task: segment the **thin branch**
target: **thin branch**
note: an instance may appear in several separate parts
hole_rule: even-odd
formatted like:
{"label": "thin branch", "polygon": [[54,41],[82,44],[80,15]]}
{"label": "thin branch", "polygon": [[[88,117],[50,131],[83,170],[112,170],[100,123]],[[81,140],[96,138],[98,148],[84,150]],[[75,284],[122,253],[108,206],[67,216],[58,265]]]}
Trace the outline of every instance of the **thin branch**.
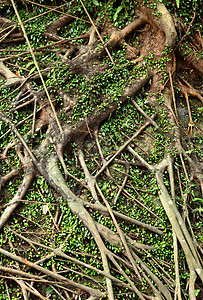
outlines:
{"label": "thin branch", "polygon": [[[118,212],[114,211],[113,210],[114,215],[121,220],[122,220],[128,223],[133,224],[134,224],[141,227],[153,232],[159,235],[164,235],[164,233],[160,230],[154,226],[138,221],[137,220],[133,218]],[[96,203],[84,202],[85,206],[89,207],[95,210],[95,211],[99,211],[101,214],[105,215],[109,215],[107,208],[100,203]]]}
{"label": "thin branch", "polygon": [[32,167],[28,167],[27,172],[26,172],[22,182],[18,189],[18,190],[12,200],[10,202],[8,207],[7,205],[7,207],[1,215],[0,218],[0,229],[2,229],[5,224],[10,217],[13,212],[19,204],[20,203],[19,200],[23,200],[22,199],[26,192],[33,178],[34,174]]}
{"label": "thin branch", "polygon": [[[110,274],[100,270],[99,269],[92,266],[79,260],[72,257],[62,252],[61,245],[59,248],[55,249],[48,246],[31,240],[25,237],[8,227],[11,232],[12,232],[19,237],[29,243],[31,242],[32,243],[35,245],[51,251],[52,251],[54,255],[61,257],[69,261],[69,260],[78,265],[80,265],[93,271],[97,272],[97,273],[106,277],[107,277],[113,281],[114,281],[119,285],[121,285],[125,287],[130,287],[123,282]],[[41,263],[40,262],[40,261],[35,262],[35,264]],[[53,256],[50,253],[51,257]],[[32,276],[34,276],[33,274]]]}
{"label": "thin branch", "polygon": [[178,119],[178,116],[176,103],[175,94],[174,90],[172,77],[171,72],[170,70],[169,72],[169,76],[171,88],[172,93],[172,97],[175,111],[176,118]]}
{"label": "thin branch", "polygon": [[132,99],[131,101],[132,103],[135,107],[146,119],[150,121],[150,122],[155,128],[159,129],[159,127],[155,121],[152,119],[156,116],[153,116],[152,118],[146,114],[138,104]]}
{"label": "thin branch", "polygon": [[83,170],[85,174],[86,181],[92,196],[94,200],[95,201],[99,201],[98,198],[95,187],[96,182],[95,177],[92,176],[89,171],[85,162],[84,158],[84,154],[82,150],[80,149],[78,149],[78,157]]}
{"label": "thin branch", "polygon": [[109,257],[112,262],[116,267],[117,269],[129,283],[133,289],[139,297],[139,299],[144,300],[145,300],[145,299],[142,293],[138,290],[136,286],[129,277],[124,271],[115,259],[113,255],[109,254]]}
{"label": "thin branch", "polygon": [[35,97],[34,102],[33,117],[32,128],[31,132],[32,136],[33,137],[35,129],[36,114],[36,105],[37,101]]}
{"label": "thin branch", "polygon": [[103,293],[97,290],[75,282],[68,279],[54,272],[37,265],[23,258],[5,250],[1,248],[0,249],[0,253],[14,260],[24,264],[41,272],[57,280],[66,284],[74,289],[79,289],[85,291],[91,295],[95,295],[95,299],[99,299],[99,298],[104,296]]}
{"label": "thin branch", "polygon": [[11,299],[8,287],[7,282],[5,280],[5,285],[8,297],[9,300],[11,300]]}
{"label": "thin branch", "polygon": [[114,64],[114,62],[110,53],[108,49],[104,44],[104,41],[101,36],[98,30],[89,14],[82,0],[80,0],[81,3],[85,11],[85,12],[87,15],[90,21],[96,32],[99,37],[99,38],[104,46],[104,48],[107,53],[107,54],[109,57],[112,63]]}
{"label": "thin branch", "polygon": [[126,168],[126,175],[121,186],[120,186],[116,196],[114,200],[114,203],[115,205],[118,199],[126,184],[128,177],[129,169],[129,165],[127,165]]}
{"label": "thin branch", "polygon": [[48,91],[45,83],[41,72],[39,68],[39,66],[36,60],[35,55],[33,51],[27,35],[23,24],[22,22],[19,14],[15,4],[14,1],[15,0],[11,0],[12,4],[19,22],[23,32],[24,36],[26,40],[31,54],[35,65],[37,69],[41,80],[45,91],[51,107],[55,118],[61,133],[62,135],[63,131],[59,121],[53,104]]}
{"label": "thin branch", "polygon": [[105,169],[123,150],[133,141],[133,139],[139,135],[151,122],[147,121],[132,137],[121,146],[111,158],[111,159],[108,160],[105,165],[104,164],[100,170],[99,170],[95,176],[96,179]]}
{"label": "thin branch", "polygon": [[[60,14],[62,14],[66,16],[69,16],[75,19],[80,20],[82,21],[90,24],[90,22],[88,20],[82,19],[73,15],[63,12],[57,9],[52,8],[52,11],[57,12]],[[28,0],[25,0],[26,2],[37,5],[38,6],[48,9],[50,9],[50,7],[46,6],[36,2]]]}
{"label": "thin branch", "polygon": [[138,277],[141,282],[142,282],[142,280],[137,268],[137,266],[135,260],[134,260],[130,250],[128,246],[124,235],[118,224],[113,212],[111,208],[111,207],[106,199],[103,194],[97,183],[96,182],[96,187],[99,192],[100,195],[105,204],[110,215],[116,228],[122,242],[128,257],[134,269],[134,270]]}

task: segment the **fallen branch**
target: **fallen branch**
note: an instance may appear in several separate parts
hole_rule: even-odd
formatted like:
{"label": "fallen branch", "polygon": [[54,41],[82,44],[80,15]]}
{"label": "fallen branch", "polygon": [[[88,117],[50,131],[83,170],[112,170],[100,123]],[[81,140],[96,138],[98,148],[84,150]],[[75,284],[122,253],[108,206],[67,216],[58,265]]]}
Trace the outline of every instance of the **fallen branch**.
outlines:
{"label": "fallen branch", "polygon": [[11,216],[11,215],[17,207],[25,194],[34,176],[34,173],[32,165],[28,165],[26,170],[25,175],[21,184],[18,189],[18,190],[12,200],[10,202],[8,207],[7,205],[7,207],[1,215],[0,218],[0,228],[1,230]]}
{"label": "fallen branch", "polygon": [[[57,249],[49,247],[49,246],[36,242],[27,238],[16,232],[10,228],[9,229],[10,231],[14,233],[14,234],[30,244],[31,243],[35,245],[46,249],[52,251],[52,253],[48,256],[47,254],[46,259],[52,258],[54,254],[55,255],[58,256],[72,262],[76,264],[84,267],[96,272],[101,275],[107,277],[118,284],[123,286],[124,287],[129,287],[128,285],[117,278],[88,264],[81,261],[64,253],[61,248],[63,247],[61,247],[57,248]],[[42,260],[35,262],[35,264],[39,264],[44,261],[44,258],[42,262]]]}
{"label": "fallen branch", "polygon": [[105,295],[101,292],[95,289],[93,289],[87,286],[83,285],[80,284],[70,280],[54,272],[44,268],[29,261],[23,258],[5,250],[1,248],[0,249],[0,253],[20,263],[22,263],[47,275],[69,286],[74,289],[79,289],[85,291],[91,295],[95,299],[99,299],[104,296]]}
{"label": "fallen branch", "polygon": [[132,137],[121,146],[111,158],[111,159],[108,160],[105,165],[104,164],[100,170],[99,170],[95,176],[96,179],[105,169],[123,150],[133,141],[133,139],[139,135],[151,122],[147,121]]}
{"label": "fallen branch", "polygon": [[[113,211],[114,215],[121,220],[126,222],[129,223],[134,224],[151,231],[160,235],[164,235],[164,233],[162,231],[155,227],[151,225],[138,221],[135,219],[131,217],[125,215],[121,213],[117,212],[114,209]],[[100,213],[104,215],[109,215],[107,208],[100,203],[96,203],[84,202],[84,205],[91,208],[92,209],[99,212]]]}
{"label": "fallen branch", "polygon": [[55,118],[61,133],[62,135],[63,131],[62,128],[59,122],[55,109],[50,97],[49,93],[46,86],[41,72],[39,68],[39,66],[36,60],[35,55],[33,51],[27,35],[23,24],[22,22],[19,14],[15,4],[13,0],[11,0],[12,4],[19,22],[23,32],[24,36],[26,40],[32,57],[35,65],[39,74],[41,80],[45,91],[51,107]]}

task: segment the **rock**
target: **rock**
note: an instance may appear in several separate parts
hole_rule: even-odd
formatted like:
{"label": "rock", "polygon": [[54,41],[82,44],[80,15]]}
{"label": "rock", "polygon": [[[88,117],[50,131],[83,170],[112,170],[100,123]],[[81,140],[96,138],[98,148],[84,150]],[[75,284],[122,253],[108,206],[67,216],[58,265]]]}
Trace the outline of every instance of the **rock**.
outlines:
{"label": "rock", "polygon": [[187,108],[183,107],[179,107],[181,108],[177,108],[178,117],[180,121],[183,125],[183,126],[187,126],[189,122],[189,116]]}

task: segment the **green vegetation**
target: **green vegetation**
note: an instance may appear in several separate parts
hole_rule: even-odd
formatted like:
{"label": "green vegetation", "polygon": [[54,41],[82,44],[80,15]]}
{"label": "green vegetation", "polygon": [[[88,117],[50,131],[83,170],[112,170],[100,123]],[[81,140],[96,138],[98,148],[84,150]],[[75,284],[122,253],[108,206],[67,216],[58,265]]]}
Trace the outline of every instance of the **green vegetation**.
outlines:
{"label": "green vegetation", "polygon": [[[173,19],[178,33],[175,46],[164,45],[163,33],[155,22],[162,16],[157,10],[157,1],[144,1],[142,11],[140,1],[109,1],[85,0],[84,5],[101,34],[104,44],[96,34],[91,35],[91,23],[85,12],[80,0],[57,3],[53,1],[40,0],[35,3],[19,1],[17,7],[55,109],[57,117],[63,129],[63,135],[59,132],[54,114],[50,107],[35,65],[24,40],[10,43],[11,35],[2,40],[1,48],[4,65],[16,76],[28,80],[22,87],[18,84],[4,85],[6,78],[0,68],[1,99],[0,104],[0,146],[2,150],[0,179],[2,216],[12,199],[19,194],[18,205],[0,232],[0,247],[34,263],[38,262],[41,267],[83,285],[84,289],[72,287],[65,292],[65,283],[45,275],[46,283],[36,281],[33,286],[40,294],[51,299],[76,299],[77,290],[82,300],[88,299],[91,294],[84,290],[88,286],[103,293],[103,299],[112,300],[106,278],[98,270],[106,272],[119,279],[119,283],[112,280],[115,299],[137,299],[133,284],[145,295],[154,296],[152,285],[166,298],[155,279],[146,271],[146,266],[159,279],[173,298],[177,279],[174,255],[174,227],[163,200],[167,193],[172,200],[174,179],[175,206],[186,226],[187,232],[193,243],[189,246],[199,249],[203,245],[202,232],[203,221],[202,216],[201,179],[198,168],[202,162],[202,142],[200,74],[189,65],[185,68],[183,64],[185,58],[194,55],[198,62],[201,57],[201,48],[196,37],[202,27],[200,19],[201,9],[199,1],[163,1]],[[22,299],[22,288],[11,273],[1,271],[3,275],[0,280],[0,299]],[[181,292],[185,299],[189,299],[188,282],[191,275],[185,250],[180,242],[177,251]],[[130,144],[132,152],[127,147],[97,176],[103,166],[150,118],[155,118],[158,129],[149,124]],[[133,257],[143,281],[141,283],[114,221],[107,213],[106,200],[114,212],[119,228],[123,233],[131,254],[137,255],[145,267]],[[0,253],[1,266],[13,268],[38,276],[43,274]],[[147,13],[150,19],[119,40],[118,32],[123,33],[125,28],[139,17],[140,12]],[[63,16],[64,12],[75,17],[50,36],[46,35],[47,27]],[[60,176],[54,178],[48,166],[52,157],[56,159],[59,170],[65,181],[60,183]],[[6,17],[13,22],[18,21],[11,5],[3,4],[0,8]],[[20,191],[23,180],[32,169],[33,176],[25,194]],[[202,296],[203,290],[199,276],[194,287],[194,294],[199,300]],[[3,117],[7,117],[17,129],[27,146],[17,137],[16,132]],[[48,256],[57,248],[72,259],[58,255]],[[132,241],[146,245],[146,249],[132,246]],[[115,213],[132,218],[130,222],[119,218]],[[111,38],[115,44],[107,50],[106,46]],[[131,99],[135,101],[144,114],[133,105]],[[80,149],[85,156],[83,164],[79,153]],[[158,180],[159,170],[162,175],[163,185]],[[132,220],[144,223],[146,227],[135,224]],[[199,94],[191,94],[189,88],[193,88]],[[29,151],[35,156],[37,163],[31,159]],[[185,93],[189,98],[189,110],[186,102]],[[15,174],[3,181],[14,169]],[[71,39],[71,41],[62,43],[60,39]],[[172,180],[169,161],[173,168]],[[150,225],[158,231],[149,230]],[[24,279],[27,285],[31,281]],[[91,178],[95,180],[91,186]],[[107,260],[106,268],[104,256]]]}

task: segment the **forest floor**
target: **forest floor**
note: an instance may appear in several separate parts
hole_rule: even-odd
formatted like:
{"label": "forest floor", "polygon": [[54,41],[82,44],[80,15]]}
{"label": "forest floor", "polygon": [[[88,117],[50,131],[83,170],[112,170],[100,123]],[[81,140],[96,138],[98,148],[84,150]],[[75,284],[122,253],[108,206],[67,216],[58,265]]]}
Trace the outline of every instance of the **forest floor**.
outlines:
{"label": "forest floor", "polygon": [[33,299],[110,299],[179,299],[203,299],[203,269],[202,265],[203,243],[202,195],[203,189],[202,161],[203,135],[202,113],[203,91],[202,79],[203,71],[201,24],[201,5],[196,1],[190,0],[186,2],[172,1],[118,1],[76,0],[68,2],[62,1],[12,1],[2,0],[0,4],[0,188],[1,195],[0,206],[0,300]]}

